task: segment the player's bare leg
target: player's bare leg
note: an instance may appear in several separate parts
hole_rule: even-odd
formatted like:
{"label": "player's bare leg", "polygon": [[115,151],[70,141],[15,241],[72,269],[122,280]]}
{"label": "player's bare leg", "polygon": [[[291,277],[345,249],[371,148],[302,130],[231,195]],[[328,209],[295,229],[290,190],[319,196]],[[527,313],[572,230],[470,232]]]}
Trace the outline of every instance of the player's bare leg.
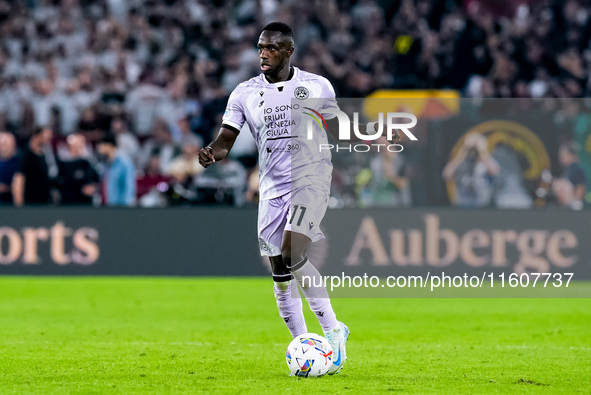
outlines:
{"label": "player's bare leg", "polygon": [[294,338],[299,335],[307,332],[307,329],[302,309],[302,301],[297,292],[297,282],[293,279],[292,274],[280,255],[278,256],[269,257],[272,269],[274,284],[274,292],[280,315]]}
{"label": "player's bare leg", "polygon": [[283,261],[289,268],[293,276],[297,281],[308,302],[311,309],[316,315],[333,350],[333,365],[329,371],[329,374],[337,373],[342,367],[346,359],[346,343],[349,333],[348,327],[337,320],[327,291],[322,281],[322,277],[316,268],[307,258],[307,251],[311,241],[307,236],[296,232],[284,231],[281,249]]}

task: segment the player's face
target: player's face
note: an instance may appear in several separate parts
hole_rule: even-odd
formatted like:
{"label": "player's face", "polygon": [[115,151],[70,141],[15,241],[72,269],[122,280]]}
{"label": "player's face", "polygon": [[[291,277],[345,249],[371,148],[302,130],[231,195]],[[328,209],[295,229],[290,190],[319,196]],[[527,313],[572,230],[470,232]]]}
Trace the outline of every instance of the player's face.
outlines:
{"label": "player's face", "polygon": [[276,75],[280,70],[284,68],[289,58],[293,52],[293,48],[290,44],[289,40],[284,37],[280,32],[267,31],[263,31],[259,37],[258,46],[261,68],[261,69],[264,74],[269,76]]}

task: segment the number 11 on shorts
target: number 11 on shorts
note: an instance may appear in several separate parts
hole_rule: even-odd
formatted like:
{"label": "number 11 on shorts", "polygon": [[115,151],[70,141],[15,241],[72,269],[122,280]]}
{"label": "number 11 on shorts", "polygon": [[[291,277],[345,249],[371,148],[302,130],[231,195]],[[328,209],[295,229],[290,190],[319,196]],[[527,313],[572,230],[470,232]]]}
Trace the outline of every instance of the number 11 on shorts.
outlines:
{"label": "number 11 on shorts", "polygon": [[291,217],[289,221],[289,224],[292,224],[299,207],[300,211],[299,217],[297,222],[297,226],[300,226],[302,222],[302,220],[306,210],[306,207],[299,205],[295,205],[294,207],[293,205],[293,209]]}

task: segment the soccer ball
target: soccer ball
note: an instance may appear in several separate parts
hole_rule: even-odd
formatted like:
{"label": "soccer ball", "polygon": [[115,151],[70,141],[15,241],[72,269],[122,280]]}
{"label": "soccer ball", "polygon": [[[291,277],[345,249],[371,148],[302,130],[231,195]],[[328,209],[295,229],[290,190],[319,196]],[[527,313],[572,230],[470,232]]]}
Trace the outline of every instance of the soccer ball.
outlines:
{"label": "soccer ball", "polygon": [[332,365],[332,349],[327,339],[317,334],[311,333],[305,333],[294,338],[287,348],[286,357],[287,364],[291,372],[291,375],[303,377],[320,377],[326,374]]}

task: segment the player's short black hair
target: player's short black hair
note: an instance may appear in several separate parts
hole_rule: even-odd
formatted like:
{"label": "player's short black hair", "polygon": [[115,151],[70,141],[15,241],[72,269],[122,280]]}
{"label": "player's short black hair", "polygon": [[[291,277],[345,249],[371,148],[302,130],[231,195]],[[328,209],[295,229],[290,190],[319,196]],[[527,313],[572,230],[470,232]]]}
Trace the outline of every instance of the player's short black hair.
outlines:
{"label": "player's short black hair", "polygon": [[267,24],[263,29],[263,31],[267,30],[268,31],[274,31],[279,32],[283,35],[293,39],[293,32],[292,28],[288,25],[282,22],[274,22]]}

